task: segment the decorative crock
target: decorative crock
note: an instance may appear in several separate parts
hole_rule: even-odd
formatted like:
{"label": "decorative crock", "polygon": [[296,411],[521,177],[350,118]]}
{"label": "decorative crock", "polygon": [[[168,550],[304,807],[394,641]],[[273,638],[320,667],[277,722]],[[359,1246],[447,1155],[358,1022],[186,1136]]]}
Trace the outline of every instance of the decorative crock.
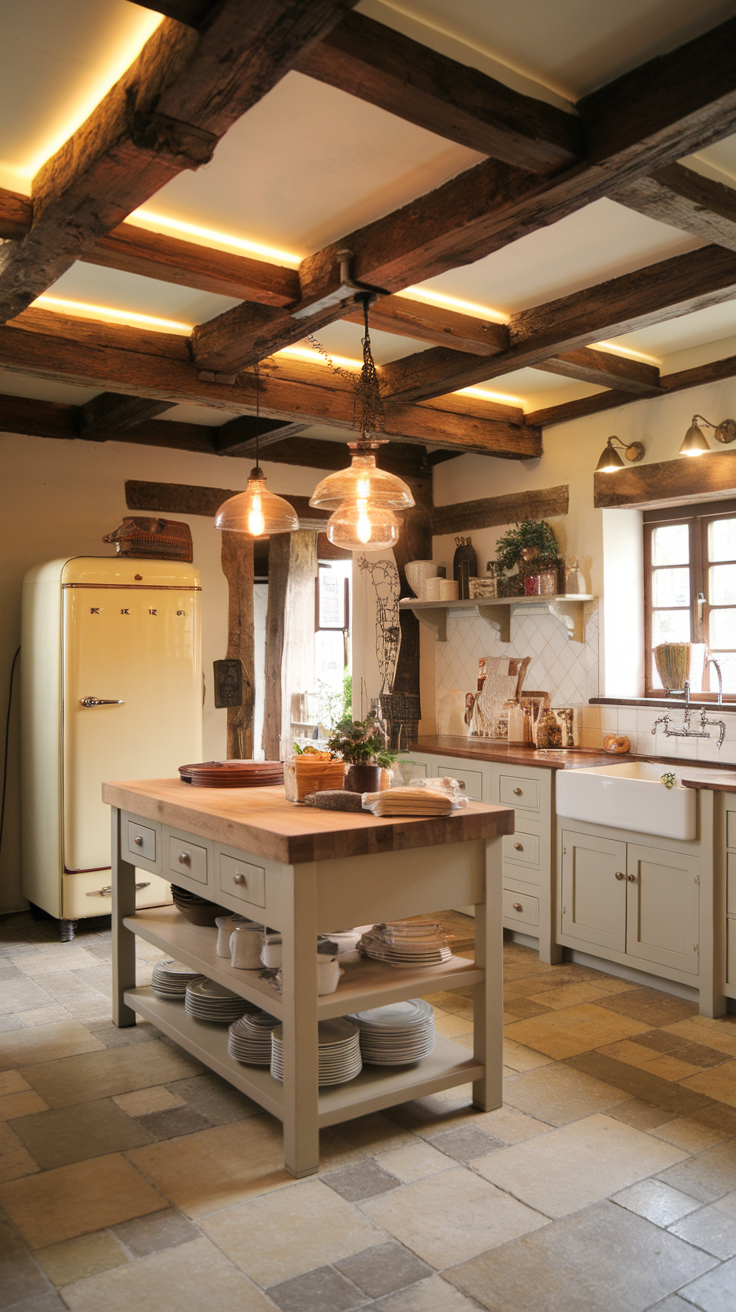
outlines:
{"label": "decorative crock", "polygon": [[381,787],[382,766],[376,764],[353,764],[348,767],[345,777],[344,790],[358,793],[379,791]]}

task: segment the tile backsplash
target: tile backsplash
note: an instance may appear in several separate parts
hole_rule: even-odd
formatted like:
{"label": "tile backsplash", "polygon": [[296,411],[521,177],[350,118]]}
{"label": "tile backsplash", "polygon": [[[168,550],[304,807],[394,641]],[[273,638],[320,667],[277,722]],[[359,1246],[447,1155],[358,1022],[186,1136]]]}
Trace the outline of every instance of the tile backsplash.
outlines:
{"label": "tile backsplash", "polygon": [[[512,609],[510,643],[500,643],[497,628],[478,616],[455,618],[450,610],[447,620],[447,642],[437,644],[435,659],[438,732],[449,732],[449,726],[442,721],[450,702],[457,704],[457,696],[476,689],[479,657],[487,656],[532,657],[525,683],[527,688],[548,691],[553,706],[587,706],[589,699],[598,695],[599,623],[597,602],[585,604],[585,642],[570,641],[562,622],[541,607]],[[592,745],[599,746],[598,716],[585,714],[584,735],[596,737]],[[586,708],[597,713],[598,708]]]}
{"label": "tile backsplash", "polygon": [[[588,708],[590,712],[599,711],[599,743],[609,733],[624,734],[629,737],[632,751],[640,754],[682,759],[697,760],[706,764],[736,764],[736,708],[727,711],[714,705],[708,707],[708,718],[723,720],[726,726],[726,734],[721,750],[717,748],[718,730],[711,727],[707,730],[712,736],[707,739],[666,737],[661,725],[653,735],[652,730],[655,720],[665,711],[639,707],[602,705]],[[682,710],[669,708],[672,727],[680,728],[682,721]],[[691,728],[698,728],[700,710],[693,710]]]}

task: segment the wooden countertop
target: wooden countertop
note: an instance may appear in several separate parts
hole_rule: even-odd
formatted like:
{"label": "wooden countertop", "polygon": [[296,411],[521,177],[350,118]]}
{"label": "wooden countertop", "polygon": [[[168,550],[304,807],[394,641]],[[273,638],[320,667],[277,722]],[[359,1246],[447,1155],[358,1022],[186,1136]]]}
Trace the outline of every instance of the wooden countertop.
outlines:
{"label": "wooden countertop", "polygon": [[715,769],[698,777],[687,778],[683,772],[682,784],[693,789],[706,789],[725,792],[736,793],[736,771],[725,769]]}
{"label": "wooden countertop", "polygon": [[574,769],[607,764],[613,761],[623,762],[632,759],[630,754],[617,755],[588,749],[568,749],[560,754],[546,755],[531,748],[509,746],[500,742],[498,744],[462,736],[437,735],[418,738],[411,750],[431,754],[451,756],[470,760],[506,763],[510,765],[531,766],[553,769]]}
{"label": "wooden countertop", "polygon": [[106,783],[102,787],[102,801],[138,815],[286,864],[292,864],[461,842],[514,833],[514,809],[472,802],[448,817],[420,818],[377,818],[369,813],[337,812],[296,805],[285,800],[283,786],[241,789],[193,788],[177,779]]}

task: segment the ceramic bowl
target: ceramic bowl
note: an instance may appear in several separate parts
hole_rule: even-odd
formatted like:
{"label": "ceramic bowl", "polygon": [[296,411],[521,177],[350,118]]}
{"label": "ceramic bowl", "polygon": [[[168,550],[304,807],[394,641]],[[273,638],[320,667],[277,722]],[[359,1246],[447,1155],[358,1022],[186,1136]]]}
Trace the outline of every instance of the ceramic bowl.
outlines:
{"label": "ceramic bowl", "polygon": [[405,570],[407,580],[416,597],[421,599],[423,585],[427,578],[436,576],[438,572],[438,564],[431,560],[416,560],[407,563]]}

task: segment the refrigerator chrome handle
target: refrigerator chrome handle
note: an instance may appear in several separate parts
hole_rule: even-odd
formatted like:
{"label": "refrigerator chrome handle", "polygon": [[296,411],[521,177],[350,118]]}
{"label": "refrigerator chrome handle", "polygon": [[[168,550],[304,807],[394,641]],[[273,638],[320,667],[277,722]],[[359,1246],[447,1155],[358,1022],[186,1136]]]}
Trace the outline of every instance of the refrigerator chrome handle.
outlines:
{"label": "refrigerator chrome handle", "polygon": [[88,696],[80,699],[80,704],[86,708],[92,708],[105,705],[121,705],[125,704],[124,699],[103,699],[92,696]]}
{"label": "refrigerator chrome handle", "polygon": [[[89,897],[110,897],[112,894],[112,885],[108,886],[105,886],[98,890],[94,890],[85,894]],[[135,884],[135,889],[140,890],[150,886],[150,881],[142,881]]]}

